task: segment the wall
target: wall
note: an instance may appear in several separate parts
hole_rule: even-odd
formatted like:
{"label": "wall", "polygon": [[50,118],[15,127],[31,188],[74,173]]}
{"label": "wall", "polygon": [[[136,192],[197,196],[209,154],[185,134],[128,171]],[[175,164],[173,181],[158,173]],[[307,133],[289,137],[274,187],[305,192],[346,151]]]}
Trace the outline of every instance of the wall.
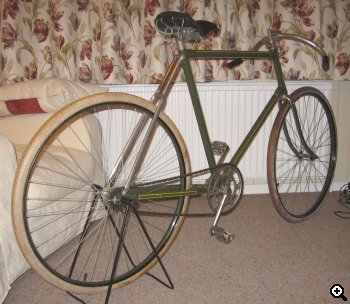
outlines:
{"label": "wall", "polygon": [[350,95],[350,81],[332,81],[332,93],[331,100],[334,113],[336,117],[338,136],[338,157],[337,166],[334,179],[334,190],[338,189],[346,182],[350,182],[350,101],[349,103]]}

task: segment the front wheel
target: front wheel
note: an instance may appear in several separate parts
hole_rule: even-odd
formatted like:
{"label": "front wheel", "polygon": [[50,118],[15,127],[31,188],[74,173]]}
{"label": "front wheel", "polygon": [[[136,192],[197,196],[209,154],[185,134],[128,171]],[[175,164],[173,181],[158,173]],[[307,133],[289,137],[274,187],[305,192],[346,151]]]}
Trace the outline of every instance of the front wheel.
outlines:
{"label": "front wheel", "polygon": [[290,97],[290,102],[286,102],[281,106],[274,123],[270,137],[268,148],[267,171],[269,190],[275,207],[283,218],[291,222],[297,222],[309,218],[318,210],[330,187],[335,169],[337,149],[336,126],[332,110],[325,96],[315,88],[309,87],[297,89]]}
{"label": "front wheel", "polygon": [[[151,137],[131,182],[129,192],[147,196],[147,199],[126,201],[123,191],[144,137],[156,109],[154,105],[140,98],[126,94],[106,93],[87,97],[75,102],[53,115],[41,128],[28,146],[17,173],[14,187],[12,204],[14,228],[20,248],[31,266],[47,281],[64,290],[80,293],[105,292],[110,285],[121,287],[133,281],[150,270],[167,251],[180,230],[189,201],[188,197],[178,197],[162,199],[152,199],[152,193],[166,192],[169,188],[180,193],[190,187],[190,178],[185,176],[190,170],[189,158],[184,141],[171,120],[162,112],[156,121]],[[175,181],[169,178],[181,176]],[[152,181],[164,181],[153,185]],[[165,212],[169,216],[158,216]]]}

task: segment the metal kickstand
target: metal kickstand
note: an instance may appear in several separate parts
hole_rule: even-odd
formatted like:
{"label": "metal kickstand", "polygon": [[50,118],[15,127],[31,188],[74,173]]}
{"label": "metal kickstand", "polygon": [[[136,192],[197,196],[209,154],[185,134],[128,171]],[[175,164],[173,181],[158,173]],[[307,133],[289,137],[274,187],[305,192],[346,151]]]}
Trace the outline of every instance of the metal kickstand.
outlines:
{"label": "metal kickstand", "polygon": [[[170,289],[174,289],[174,285],[159,255],[140,217],[136,207],[137,203],[135,200],[122,199],[122,203],[126,204],[126,210],[123,221],[121,231],[119,232],[114,221],[110,215],[109,217],[118,235],[119,241],[115,257],[108,287],[104,303],[108,304],[110,299],[113,283],[113,279],[116,273],[121,252],[123,247],[129,260],[132,265],[136,266],[133,261],[124,243],[124,239],[126,231],[126,228],[130,212],[133,212],[154,254],[157,260],[163,271],[168,282],[164,281],[152,274],[148,272],[146,274],[164,286]],[[66,293],[76,300],[81,303],[86,304],[83,300],[69,292]]]}

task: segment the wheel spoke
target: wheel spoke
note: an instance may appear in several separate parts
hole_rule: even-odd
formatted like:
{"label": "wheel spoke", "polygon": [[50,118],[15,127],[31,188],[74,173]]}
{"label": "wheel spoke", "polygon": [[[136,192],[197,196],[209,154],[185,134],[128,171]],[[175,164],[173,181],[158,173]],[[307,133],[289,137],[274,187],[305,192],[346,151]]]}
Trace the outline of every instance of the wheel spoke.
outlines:
{"label": "wheel spoke", "polygon": [[[151,103],[129,100],[127,96],[116,95],[111,97],[74,103],[62,114],[58,113],[46,124],[37,141],[35,148],[29,148],[24,160],[27,165],[21,174],[22,182],[17,183],[18,193],[23,193],[17,200],[17,207],[23,213],[19,218],[24,218],[23,233],[27,249],[32,252],[30,263],[43,265],[41,275],[55,285],[61,285],[62,280],[72,291],[91,292],[93,288],[107,290],[112,285],[122,286],[132,281],[149,270],[169,248],[182,224],[183,219],[180,215],[187,211],[188,198],[176,197],[165,200],[154,200],[135,202],[132,208],[124,202],[121,194],[143,142],[146,131],[152,119],[155,108]],[[162,114],[157,120],[134,177],[132,187],[138,184],[178,176],[186,176],[186,170],[190,168],[183,140],[178,138],[172,124],[166,116]],[[172,186],[177,191],[187,190],[189,178],[182,177],[175,183],[170,181],[160,184],[156,187],[144,187],[150,193]],[[143,213],[144,210],[174,215],[161,217]],[[119,98],[128,99],[124,101],[115,101]]]}
{"label": "wheel spoke", "polygon": [[335,166],[336,152],[336,130],[333,116],[329,104],[317,90],[312,88],[304,88],[298,90],[291,95],[299,124],[299,130],[292,111],[293,107],[288,104],[283,105],[278,114],[270,137],[268,159],[268,178],[271,194],[275,207],[284,218],[289,221],[299,221],[307,218],[314,214],[322,202],[330,186]]}

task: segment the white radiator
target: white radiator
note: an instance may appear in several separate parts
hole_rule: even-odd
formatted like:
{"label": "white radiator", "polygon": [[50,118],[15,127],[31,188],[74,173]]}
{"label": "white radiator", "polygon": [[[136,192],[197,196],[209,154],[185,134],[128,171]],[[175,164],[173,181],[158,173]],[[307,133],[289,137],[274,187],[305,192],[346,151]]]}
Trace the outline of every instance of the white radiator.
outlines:
{"label": "white radiator", "polygon": [[[208,83],[203,83],[197,85],[211,141],[217,140],[226,142],[230,148],[227,160],[232,156],[269,99],[272,95],[277,85],[274,81],[255,81],[240,81]],[[190,155],[192,170],[204,169],[208,167],[200,137],[186,83],[175,84],[167,100],[165,111],[172,119],[184,137]],[[268,191],[266,179],[266,169],[267,147],[271,128],[276,114],[275,109],[238,166],[244,178],[245,188],[244,193],[264,193]],[[157,88],[157,85],[114,85],[109,87],[110,92],[123,92],[137,95],[149,100]],[[326,81],[292,81],[286,83],[290,93],[297,88],[304,86],[313,86],[322,91],[329,100],[331,96],[332,84]]]}

